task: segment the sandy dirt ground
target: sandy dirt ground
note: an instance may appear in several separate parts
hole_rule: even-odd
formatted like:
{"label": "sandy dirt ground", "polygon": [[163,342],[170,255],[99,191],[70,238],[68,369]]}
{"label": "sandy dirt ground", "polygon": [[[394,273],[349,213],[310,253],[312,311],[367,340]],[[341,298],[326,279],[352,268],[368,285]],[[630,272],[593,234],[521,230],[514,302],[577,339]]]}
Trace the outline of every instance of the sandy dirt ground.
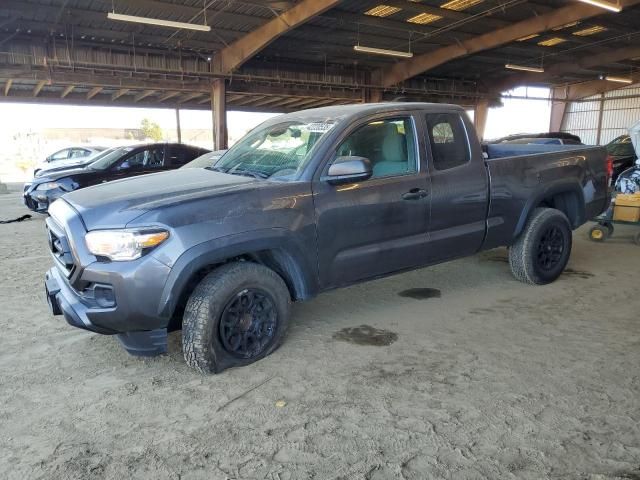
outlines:
{"label": "sandy dirt ground", "polygon": [[[640,247],[631,243],[632,228],[619,228],[614,237],[602,245],[588,242],[585,227],[577,231],[569,270],[554,284],[538,288],[521,284],[511,277],[503,248],[474,257],[322,295],[309,303],[295,305],[291,331],[283,346],[270,357],[252,366],[228,370],[218,376],[201,376],[183,363],[179,331],[170,335],[169,355],[143,360],[128,356],[114,339],[69,327],[62,318],[49,315],[43,294],[43,275],[51,263],[46,251],[43,217],[0,227],[0,477],[10,479],[265,479],[269,480],[318,479],[640,479]],[[0,218],[16,217],[26,212],[17,193],[0,196]]]}

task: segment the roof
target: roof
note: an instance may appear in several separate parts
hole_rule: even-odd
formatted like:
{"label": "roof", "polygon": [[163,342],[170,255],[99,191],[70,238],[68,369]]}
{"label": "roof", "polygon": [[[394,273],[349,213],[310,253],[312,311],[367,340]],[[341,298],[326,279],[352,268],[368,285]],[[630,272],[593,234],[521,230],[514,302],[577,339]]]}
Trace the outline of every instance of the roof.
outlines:
{"label": "roof", "polygon": [[[497,86],[508,87],[524,80],[530,84],[553,85],[592,81],[600,75],[628,76],[640,69],[640,32],[640,0],[621,0],[625,10],[619,15],[571,0],[509,0],[498,4],[490,0],[383,0],[377,1],[355,0],[255,0],[207,1],[205,11],[201,0],[3,0],[0,16],[0,73],[7,96],[29,101],[162,106],[184,106],[209,109],[212,78],[224,78],[227,84],[227,104],[234,109],[284,111],[306,107],[367,101],[362,89],[384,85],[384,97],[441,101],[471,105],[481,98],[495,98]],[[298,24],[275,35],[231,69],[218,72],[215,64],[222,53],[295,7],[312,11],[315,4],[317,12]],[[209,25],[210,33],[110,20],[106,14],[112,11],[121,14]],[[543,18],[551,12],[562,12],[568,18],[580,18],[523,36],[504,36],[510,26]],[[413,60],[355,52],[353,47],[358,45],[413,53]],[[444,59],[404,78],[405,62],[415,62],[424,56]],[[505,69],[505,63],[546,69],[539,76]],[[382,83],[375,77],[395,68],[402,74]]]}

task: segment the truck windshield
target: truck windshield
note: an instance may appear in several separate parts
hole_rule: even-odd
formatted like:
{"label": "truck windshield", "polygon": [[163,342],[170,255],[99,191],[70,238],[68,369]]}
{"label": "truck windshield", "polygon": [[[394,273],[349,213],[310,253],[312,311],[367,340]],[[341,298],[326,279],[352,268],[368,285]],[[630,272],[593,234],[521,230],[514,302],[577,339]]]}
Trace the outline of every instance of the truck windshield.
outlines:
{"label": "truck windshield", "polygon": [[210,169],[230,174],[245,175],[263,179],[272,179],[284,181],[291,181],[295,179],[311,156],[314,147],[320,139],[324,135],[334,127],[336,122],[332,120],[325,120],[316,122],[305,123],[301,122],[288,122],[258,128],[246,136],[235,145]]}

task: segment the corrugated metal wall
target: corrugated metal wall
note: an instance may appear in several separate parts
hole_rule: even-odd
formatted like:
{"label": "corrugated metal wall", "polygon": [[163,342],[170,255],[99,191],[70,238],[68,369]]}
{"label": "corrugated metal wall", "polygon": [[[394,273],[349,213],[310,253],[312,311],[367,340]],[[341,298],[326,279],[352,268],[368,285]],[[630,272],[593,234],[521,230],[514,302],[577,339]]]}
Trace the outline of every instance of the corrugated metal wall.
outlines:
{"label": "corrugated metal wall", "polygon": [[[626,134],[629,127],[640,120],[640,84],[636,84],[599,95],[588,97],[579,102],[569,103],[566,108],[562,131],[573,133],[581,137],[583,142],[587,144],[606,144],[618,136]],[[598,137],[599,124],[601,124],[601,131]],[[602,119],[599,118],[602,107]]]}

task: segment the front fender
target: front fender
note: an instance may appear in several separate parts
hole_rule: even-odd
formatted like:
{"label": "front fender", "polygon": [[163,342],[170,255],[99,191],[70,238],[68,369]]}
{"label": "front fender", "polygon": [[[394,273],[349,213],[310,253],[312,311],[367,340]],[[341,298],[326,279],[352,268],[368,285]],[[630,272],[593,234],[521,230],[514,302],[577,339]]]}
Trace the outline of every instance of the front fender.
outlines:
{"label": "front fender", "polygon": [[173,266],[162,293],[159,309],[159,315],[172,316],[185,289],[196,273],[209,266],[223,263],[230,259],[248,255],[259,259],[268,255],[277,266],[275,270],[281,275],[293,292],[295,299],[307,299],[318,293],[317,258],[314,235],[304,242],[304,238],[294,238],[290,230],[276,228],[241,233],[219,238],[201,243],[186,250],[177,260]]}

